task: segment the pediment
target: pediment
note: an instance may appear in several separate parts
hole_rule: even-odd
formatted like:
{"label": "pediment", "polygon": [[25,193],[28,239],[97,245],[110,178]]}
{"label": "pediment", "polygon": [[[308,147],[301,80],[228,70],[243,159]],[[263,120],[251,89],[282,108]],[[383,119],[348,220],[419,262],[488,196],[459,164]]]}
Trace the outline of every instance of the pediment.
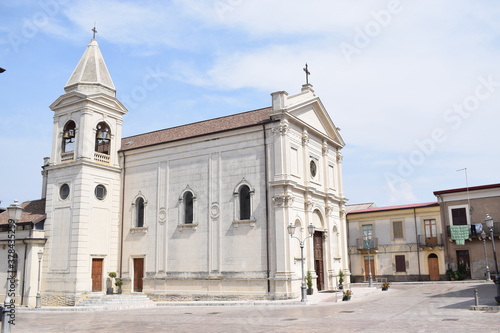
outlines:
{"label": "pediment", "polygon": [[310,99],[304,100],[294,105],[287,106],[287,113],[298,119],[312,130],[320,133],[330,138],[340,146],[343,147],[345,143],[340,135],[339,130],[335,125],[321,101],[318,97],[315,97]]}
{"label": "pediment", "polygon": [[62,108],[70,107],[76,104],[83,103],[94,103],[99,105],[107,109],[111,109],[118,112],[124,114],[128,111],[122,103],[117,99],[106,94],[101,93],[89,95],[78,92],[71,92],[62,95],[55,101],[49,106],[51,110],[55,111]]}

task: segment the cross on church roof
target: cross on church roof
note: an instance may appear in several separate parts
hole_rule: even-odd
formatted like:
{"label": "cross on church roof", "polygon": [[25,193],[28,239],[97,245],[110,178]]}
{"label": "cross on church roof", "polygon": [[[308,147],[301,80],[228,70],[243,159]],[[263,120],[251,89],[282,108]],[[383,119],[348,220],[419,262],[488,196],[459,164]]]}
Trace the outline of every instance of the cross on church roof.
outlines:
{"label": "cross on church roof", "polygon": [[305,65],[305,68],[302,69],[304,70],[306,77],[306,84],[310,84],[308,82],[308,78],[311,73],[309,72],[307,62]]}
{"label": "cross on church roof", "polygon": [[95,25],[95,22],[94,25],[93,29],[90,30],[93,31],[93,39],[95,39],[95,35],[97,32]]}

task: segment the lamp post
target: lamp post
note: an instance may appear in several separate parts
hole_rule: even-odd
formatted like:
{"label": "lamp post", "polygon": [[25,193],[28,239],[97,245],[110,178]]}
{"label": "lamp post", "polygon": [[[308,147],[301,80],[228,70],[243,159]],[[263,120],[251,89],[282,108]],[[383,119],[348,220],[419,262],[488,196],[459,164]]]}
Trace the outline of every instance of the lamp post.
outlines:
{"label": "lamp post", "polygon": [[2,333],[11,333],[11,324],[13,325],[15,321],[15,293],[17,269],[17,257],[15,251],[15,240],[16,224],[21,218],[23,209],[15,199],[14,203],[7,207],[8,213],[9,232],[8,233],[8,262],[6,295],[2,316]]}
{"label": "lamp post", "polygon": [[312,237],[314,234],[315,228],[313,224],[309,224],[309,226],[307,227],[309,235],[302,240],[301,241],[298,237],[294,236],[295,228],[296,228],[291,222],[287,228],[291,238],[294,238],[298,240],[300,244],[301,254],[301,263],[302,273],[301,294],[301,302],[306,302],[307,298],[306,293],[306,285],[305,280],[304,261],[305,261],[304,254],[304,243],[306,239]]}
{"label": "lamp post", "polygon": [[485,257],[486,267],[486,272],[485,270],[486,277],[486,281],[491,281],[491,277],[489,267],[487,254],[486,243],[486,234],[484,230],[482,230],[481,235],[481,237],[483,241]]}
{"label": "lamp post", "polygon": [[43,252],[41,250],[37,252],[38,258],[38,282],[37,287],[36,304],[35,308],[40,308],[41,306],[40,287],[41,268],[41,261],[43,256]]}
{"label": "lamp post", "polygon": [[493,218],[487,214],[485,218],[485,221],[486,225],[489,229],[492,243],[493,253],[496,271],[496,277],[495,281],[497,293],[495,297],[497,304],[500,304],[500,278],[497,260],[496,253],[494,236],[494,232],[493,228],[494,224]]}
{"label": "lamp post", "polygon": [[371,246],[372,236],[371,232],[366,232],[365,234],[364,232],[363,238],[367,247],[368,253],[368,261],[369,279],[369,287],[371,287],[373,286],[373,282],[371,270],[371,265],[370,254]]}

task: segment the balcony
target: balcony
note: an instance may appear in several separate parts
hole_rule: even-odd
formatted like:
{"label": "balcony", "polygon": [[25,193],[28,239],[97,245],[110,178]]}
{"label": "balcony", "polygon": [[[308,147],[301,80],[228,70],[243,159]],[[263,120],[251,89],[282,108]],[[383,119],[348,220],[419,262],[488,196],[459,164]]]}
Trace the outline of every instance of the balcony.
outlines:
{"label": "balcony", "polygon": [[61,153],[61,162],[63,163],[68,162],[72,162],[74,159],[74,151],[68,151],[70,152],[65,152]]}
{"label": "balcony", "polygon": [[[481,231],[476,231],[476,224],[471,224],[473,225],[469,225],[469,238],[471,239],[476,238],[481,235]],[[500,236],[500,222],[494,222],[493,227],[493,232],[495,237]],[[482,225],[482,230],[484,230],[489,236],[489,228],[486,227],[485,223],[481,223]],[[447,232],[447,237],[449,238],[451,237],[450,230],[450,226],[446,226]]]}
{"label": "balcony", "polygon": [[367,241],[362,238],[357,238],[356,241],[357,250],[360,251],[366,250],[367,251],[368,249],[373,250],[378,250],[378,238],[373,238],[369,241]]}
{"label": "balcony", "polygon": [[418,246],[421,248],[427,247],[431,249],[434,247],[443,247],[444,245],[444,239],[443,234],[437,234],[436,237],[428,237],[425,235],[418,235]]}

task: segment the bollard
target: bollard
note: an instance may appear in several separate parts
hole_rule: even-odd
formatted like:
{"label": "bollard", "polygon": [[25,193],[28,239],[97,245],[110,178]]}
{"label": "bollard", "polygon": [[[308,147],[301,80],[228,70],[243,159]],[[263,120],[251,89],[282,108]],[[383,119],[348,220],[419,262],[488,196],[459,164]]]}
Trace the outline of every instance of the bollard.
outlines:
{"label": "bollard", "polygon": [[479,301],[477,288],[474,288],[474,294],[475,302],[475,306],[478,306],[479,305]]}

